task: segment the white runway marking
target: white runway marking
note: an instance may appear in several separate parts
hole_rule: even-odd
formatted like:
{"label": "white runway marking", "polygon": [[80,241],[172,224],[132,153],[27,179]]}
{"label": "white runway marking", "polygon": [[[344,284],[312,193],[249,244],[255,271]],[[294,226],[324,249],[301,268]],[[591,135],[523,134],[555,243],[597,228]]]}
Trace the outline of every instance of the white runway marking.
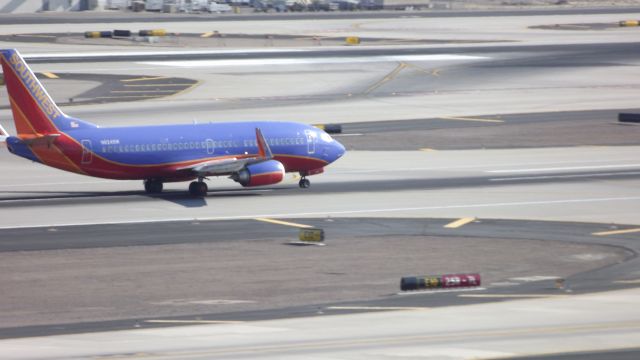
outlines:
{"label": "white runway marking", "polygon": [[489,58],[481,56],[454,55],[444,54],[437,54],[435,55],[409,55],[387,56],[351,57],[302,58],[264,59],[247,59],[213,60],[172,61],[150,61],[140,62],[138,64],[158,66],[156,65],[187,68],[202,67],[233,66],[258,66],[281,65],[298,65],[321,64],[369,63],[376,62],[423,61],[443,61],[466,60],[483,60]]}
{"label": "white runway marking", "polygon": [[533,282],[549,280],[556,280],[561,278],[557,276],[548,276],[544,275],[542,276],[536,276],[522,277],[512,278],[508,279],[511,281],[524,282]]}
{"label": "white runway marking", "polygon": [[589,174],[560,175],[534,176],[523,177],[501,178],[493,178],[488,180],[491,181],[498,182],[511,181],[539,180],[556,179],[560,179],[567,178],[565,179],[573,178],[596,177],[606,177],[626,175],[640,175],[640,172],[618,172],[616,173],[611,173]]}
{"label": "white runway marking", "polygon": [[268,53],[291,52],[302,52],[309,51],[306,49],[286,48],[274,49],[276,48],[268,49],[260,48],[258,49],[235,49],[213,50],[170,51],[128,51],[106,52],[67,53],[50,53],[28,54],[22,55],[25,60],[43,58],[60,58],[79,57],[84,59],[93,57],[116,56],[142,56],[175,55],[201,55],[224,54],[251,53]]}
{"label": "white runway marking", "polygon": [[399,292],[395,295],[404,296],[416,295],[433,294],[443,293],[456,292],[462,292],[479,291],[488,290],[483,287],[478,287],[476,288],[463,288],[441,289],[427,290],[413,291]]}
{"label": "white runway marking", "polygon": [[488,208],[495,207],[526,206],[551,205],[625,201],[639,201],[640,197],[621,197],[574,199],[531,201],[475,204],[448,205],[436,206],[393,208],[372,209],[336,210],[330,210],[311,212],[277,213],[278,214],[259,214],[228,216],[196,217],[132,220],[124,221],[86,222],[70,223],[11,226],[0,227],[0,230],[5,229],[35,228],[50,227],[104,225],[129,224],[174,222],[195,221],[207,221],[240,220],[260,218],[295,218],[314,217],[336,215],[346,215],[375,213],[417,211],[459,209]]}
{"label": "white runway marking", "polygon": [[375,311],[401,311],[406,310],[417,311],[421,311],[430,310],[430,308],[424,307],[405,307],[383,306],[330,306],[325,309],[330,310],[352,310],[357,311],[361,310],[368,311],[368,310]]}
{"label": "white runway marking", "polygon": [[514,173],[537,172],[567,171],[582,170],[598,170],[602,169],[623,168],[635,168],[640,167],[640,164],[621,164],[617,165],[608,165],[586,166],[563,167],[545,168],[539,168],[517,169],[490,170],[484,172],[491,173]]}
{"label": "white runway marking", "polygon": [[159,319],[157,320],[146,320],[143,322],[148,323],[173,324],[241,324],[245,322],[241,321],[237,321],[215,320],[165,320]]}

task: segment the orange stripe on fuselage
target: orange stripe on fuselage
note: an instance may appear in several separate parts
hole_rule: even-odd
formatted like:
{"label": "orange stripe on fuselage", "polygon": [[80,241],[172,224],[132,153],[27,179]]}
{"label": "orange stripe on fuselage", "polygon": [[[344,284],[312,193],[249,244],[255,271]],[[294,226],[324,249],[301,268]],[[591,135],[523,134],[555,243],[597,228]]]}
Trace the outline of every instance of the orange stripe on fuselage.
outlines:
{"label": "orange stripe on fuselage", "polygon": [[[30,148],[35,155],[45,164],[56,168],[80,174],[87,175],[81,168],[67,157],[63,151],[58,146],[58,144],[52,144],[49,146],[45,144],[40,145],[30,146]],[[53,141],[56,143],[65,142],[59,138]]]}
{"label": "orange stripe on fuselage", "polygon": [[[43,143],[35,145],[30,145],[29,147],[34,154],[43,164],[71,172],[82,174],[86,174],[80,167],[65,155],[65,140],[68,141],[68,136],[64,134],[59,138],[55,139],[52,144],[47,144]],[[17,119],[24,119],[29,126],[31,126],[25,115],[19,107],[15,107],[14,117]],[[23,139],[30,139],[42,134],[26,134],[19,134],[17,135]],[[57,144],[63,144],[63,150],[59,149]],[[12,104],[14,104],[13,98],[9,97]]]}

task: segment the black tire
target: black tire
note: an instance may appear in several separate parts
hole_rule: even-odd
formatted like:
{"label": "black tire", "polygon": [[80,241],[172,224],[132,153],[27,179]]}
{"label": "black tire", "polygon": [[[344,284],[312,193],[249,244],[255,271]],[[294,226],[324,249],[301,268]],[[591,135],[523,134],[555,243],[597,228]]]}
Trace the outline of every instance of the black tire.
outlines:
{"label": "black tire", "polygon": [[309,188],[310,186],[310,181],[307,179],[301,179],[299,182],[299,187],[302,188]]}
{"label": "black tire", "polygon": [[208,191],[208,187],[206,183],[194,181],[190,183],[189,188],[189,192],[192,196],[197,197],[202,197],[206,196]]}
{"label": "black tire", "polygon": [[144,182],[145,191],[150,194],[154,194],[161,193],[163,189],[163,185],[162,181],[155,179],[149,179]]}

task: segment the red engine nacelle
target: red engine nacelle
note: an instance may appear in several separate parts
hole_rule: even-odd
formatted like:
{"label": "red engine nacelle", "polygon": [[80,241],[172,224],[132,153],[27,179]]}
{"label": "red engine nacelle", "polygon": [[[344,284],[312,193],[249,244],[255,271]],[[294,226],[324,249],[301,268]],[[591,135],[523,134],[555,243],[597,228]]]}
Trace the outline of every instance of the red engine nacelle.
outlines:
{"label": "red engine nacelle", "polygon": [[283,164],[275,160],[270,160],[259,163],[249,165],[235,174],[234,174],[232,178],[243,186],[248,187],[268,185],[276,184],[282,181],[285,174],[285,170]]}

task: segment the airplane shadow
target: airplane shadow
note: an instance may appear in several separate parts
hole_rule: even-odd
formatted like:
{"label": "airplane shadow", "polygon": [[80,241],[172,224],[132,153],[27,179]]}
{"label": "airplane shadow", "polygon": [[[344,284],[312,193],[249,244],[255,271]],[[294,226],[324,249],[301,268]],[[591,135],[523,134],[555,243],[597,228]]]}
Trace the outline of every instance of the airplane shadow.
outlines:
{"label": "airplane shadow", "polygon": [[123,203],[139,201],[146,198],[147,200],[158,199],[168,201],[187,208],[195,208],[207,206],[207,199],[216,198],[256,196],[260,196],[262,191],[254,191],[243,189],[222,189],[218,190],[210,190],[205,198],[194,197],[183,191],[165,191],[159,194],[148,194],[143,191],[88,192],[81,191],[77,192],[71,191],[0,191],[0,208],[7,207],[21,207],[49,205],[69,205],[85,203],[99,204],[114,203]]}

